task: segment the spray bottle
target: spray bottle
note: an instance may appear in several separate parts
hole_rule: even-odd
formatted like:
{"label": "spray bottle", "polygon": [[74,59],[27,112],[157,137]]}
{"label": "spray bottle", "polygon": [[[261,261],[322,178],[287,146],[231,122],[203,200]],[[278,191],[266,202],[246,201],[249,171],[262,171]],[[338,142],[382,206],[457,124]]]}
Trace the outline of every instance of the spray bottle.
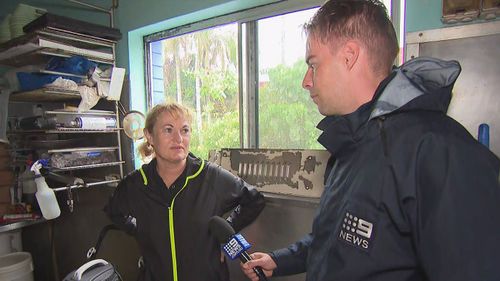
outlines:
{"label": "spray bottle", "polygon": [[50,188],[48,186],[46,182],[44,177],[41,175],[40,170],[42,166],[39,159],[32,165],[31,169],[35,174],[35,181],[37,189],[35,196],[36,197],[42,213],[43,217],[48,220],[56,218],[60,215],[60,210],[54,191]]}

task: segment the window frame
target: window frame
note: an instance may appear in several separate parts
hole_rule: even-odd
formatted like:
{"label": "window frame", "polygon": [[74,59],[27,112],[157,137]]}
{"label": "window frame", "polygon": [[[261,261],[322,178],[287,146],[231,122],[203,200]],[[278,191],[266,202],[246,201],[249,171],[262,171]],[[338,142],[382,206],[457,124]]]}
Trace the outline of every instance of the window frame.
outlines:
{"label": "window frame", "polygon": [[238,24],[238,59],[240,66],[238,67],[239,77],[238,83],[240,104],[239,104],[240,146],[244,148],[258,148],[258,94],[257,83],[258,75],[257,71],[258,67],[257,31],[256,22],[261,19],[320,6],[324,2],[319,0],[288,0],[259,6],[220,16],[188,24],[148,35],[144,37],[145,61],[146,66],[145,69],[147,104],[148,109],[152,108],[153,99],[151,78],[152,74],[152,61],[150,43],[161,40],[222,25],[235,23]]}
{"label": "window frame", "polygon": [[[238,23],[238,57],[239,65],[238,69],[239,77],[238,84],[240,104],[239,102],[240,140],[240,146],[243,148],[258,148],[258,130],[258,51],[257,28],[257,21],[263,19],[271,17],[313,8],[321,6],[325,0],[284,0],[247,9],[195,22],[158,32],[145,36],[143,40],[145,53],[145,65],[146,103],[147,109],[151,109],[153,96],[152,91],[152,63],[150,43],[165,39],[227,24]],[[390,11],[394,14],[399,15],[399,11],[394,11],[401,8],[399,4],[393,5],[400,0],[392,0]],[[400,21],[392,21],[397,31],[399,30]]]}

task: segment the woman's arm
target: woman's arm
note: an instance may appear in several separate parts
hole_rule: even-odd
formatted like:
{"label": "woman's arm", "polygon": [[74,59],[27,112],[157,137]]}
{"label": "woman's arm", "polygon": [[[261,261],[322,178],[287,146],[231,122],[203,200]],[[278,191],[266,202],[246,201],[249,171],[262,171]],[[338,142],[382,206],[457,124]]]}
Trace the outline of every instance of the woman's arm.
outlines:
{"label": "woman's arm", "polygon": [[119,183],[119,184],[110,198],[107,204],[104,208],[104,211],[112,221],[117,227],[131,235],[134,235],[136,232],[136,222],[134,217],[130,215],[130,210],[129,199],[127,195],[127,189],[126,178]]}
{"label": "woman's arm", "polygon": [[240,178],[234,175],[217,165],[211,164],[216,173],[215,186],[218,198],[221,203],[222,212],[225,213],[232,210],[228,218],[228,220],[232,225],[236,232],[238,232],[256,219],[265,206],[264,196],[253,186],[247,183]]}

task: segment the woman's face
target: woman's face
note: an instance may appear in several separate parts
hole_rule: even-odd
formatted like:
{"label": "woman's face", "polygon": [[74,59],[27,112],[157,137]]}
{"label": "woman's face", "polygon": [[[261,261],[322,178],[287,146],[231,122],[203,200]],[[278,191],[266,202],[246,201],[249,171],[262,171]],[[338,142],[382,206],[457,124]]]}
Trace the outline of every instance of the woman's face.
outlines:
{"label": "woman's face", "polygon": [[191,130],[190,125],[183,115],[179,115],[178,118],[174,118],[169,112],[164,112],[159,115],[153,128],[153,132],[149,132],[145,129],[145,135],[149,143],[153,146],[157,160],[160,161],[165,161],[171,163],[179,163],[184,161],[188,155],[190,142]]}

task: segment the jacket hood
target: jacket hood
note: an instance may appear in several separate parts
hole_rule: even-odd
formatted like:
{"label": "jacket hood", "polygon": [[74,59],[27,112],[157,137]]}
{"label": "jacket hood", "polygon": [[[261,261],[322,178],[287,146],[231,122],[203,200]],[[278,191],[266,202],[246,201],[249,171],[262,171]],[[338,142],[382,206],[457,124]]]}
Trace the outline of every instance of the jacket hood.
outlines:
{"label": "jacket hood", "polygon": [[333,154],[338,154],[350,144],[356,143],[361,136],[357,133],[370,120],[391,113],[418,110],[426,110],[446,112],[451,98],[451,90],[462,69],[457,61],[445,61],[433,58],[419,57],[408,62],[396,69],[385,79],[379,85],[371,101],[361,106],[355,112],[345,115],[327,116],[316,127],[323,132],[317,140]]}
{"label": "jacket hood", "polygon": [[370,119],[391,113],[398,110],[410,110],[415,109],[432,110],[446,112],[451,99],[451,91],[453,86],[461,71],[460,64],[456,61],[447,61],[426,57],[420,57],[409,61],[395,70],[394,78],[390,81],[377,99],[371,112]]}

